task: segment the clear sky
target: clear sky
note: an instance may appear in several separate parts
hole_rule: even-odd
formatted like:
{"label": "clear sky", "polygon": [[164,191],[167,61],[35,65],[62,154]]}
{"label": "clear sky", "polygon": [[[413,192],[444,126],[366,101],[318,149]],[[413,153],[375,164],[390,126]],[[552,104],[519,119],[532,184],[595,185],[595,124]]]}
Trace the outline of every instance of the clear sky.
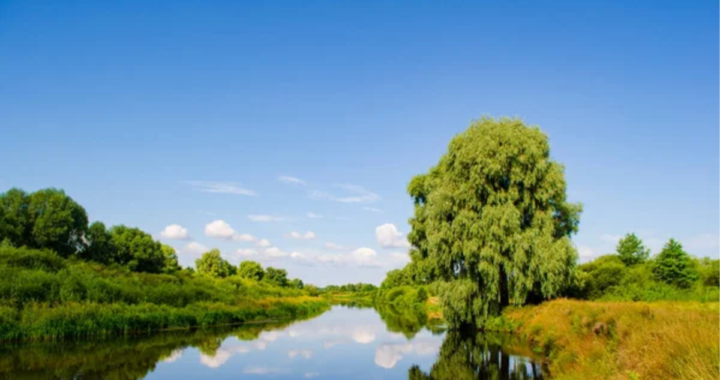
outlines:
{"label": "clear sky", "polygon": [[387,269],[402,266],[412,203],[405,190],[410,178],[436,164],[451,138],[480,116],[518,116],[548,133],[554,158],[565,164],[570,197],[585,204],[579,235],[574,238],[583,260],[612,251],[619,235],[634,231],[656,252],[669,237],[676,237],[694,256],[718,256],[719,205],[718,64],[718,1],[645,1],[479,2],[456,4],[434,1],[294,1],[290,2],[134,1],[0,1],[0,190],[18,187],[31,191],[47,187],[60,187],[86,208],[92,221],[137,226],[178,249],[182,264],[191,264],[204,248],[218,247],[233,264],[250,257],[316,284],[381,281]]}

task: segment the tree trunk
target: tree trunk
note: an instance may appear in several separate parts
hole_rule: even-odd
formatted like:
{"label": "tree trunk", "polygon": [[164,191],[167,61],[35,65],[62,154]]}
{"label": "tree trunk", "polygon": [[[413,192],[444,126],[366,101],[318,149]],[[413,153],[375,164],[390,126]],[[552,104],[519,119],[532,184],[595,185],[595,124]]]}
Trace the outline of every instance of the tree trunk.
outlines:
{"label": "tree trunk", "polygon": [[499,271],[500,273],[500,312],[509,305],[509,294],[508,281],[507,274],[503,265],[500,265]]}

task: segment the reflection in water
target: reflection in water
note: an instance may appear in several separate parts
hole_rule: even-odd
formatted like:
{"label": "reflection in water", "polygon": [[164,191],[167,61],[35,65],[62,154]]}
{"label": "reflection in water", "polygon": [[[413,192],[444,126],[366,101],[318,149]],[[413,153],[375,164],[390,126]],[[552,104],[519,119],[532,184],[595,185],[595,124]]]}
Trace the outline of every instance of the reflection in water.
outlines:
{"label": "reflection in water", "polygon": [[528,359],[527,355],[531,355],[526,348],[514,337],[501,334],[465,334],[455,331],[450,331],[446,336],[436,362],[428,373],[423,373],[417,365],[410,368],[408,379],[413,380],[439,380],[450,379],[454,380],[477,379],[510,380],[543,380],[543,372],[539,365]]}
{"label": "reflection in water", "polygon": [[392,308],[371,309],[352,307],[335,307],[319,317],[303,321],[247,325],[224,328],[167,332],[144,336],[120,337],[98,341],[67,341],[56,343],[0,344],[0,379],[194,379],[198,378],[229,379],[240,377],[268,377],[284,379],[312,378],[317,379],[427,379],[540,379],[541,369],[523,357],[531,355],[521,344],[502,336],[482,335],[468,337],[453,331],[446,333],[442,326],[428,322],[424,316],[413,311],[402,311]]}

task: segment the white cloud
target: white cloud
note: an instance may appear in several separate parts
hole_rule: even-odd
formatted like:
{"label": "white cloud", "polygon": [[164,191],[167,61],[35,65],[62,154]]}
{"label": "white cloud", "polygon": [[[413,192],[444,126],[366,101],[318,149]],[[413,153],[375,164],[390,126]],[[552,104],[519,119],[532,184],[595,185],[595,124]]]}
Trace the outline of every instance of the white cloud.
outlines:
{"label": "white cloud", "polygon": [[294,259],[303,260],[308,258],[308,256],[303,253],[295,251],[292,251],[289,256]]}
{"label": "white cloud", "polygon": [[384,212],[384,211],[378,208],[370,207],[363,207],[364,210],[372,212],[377,213],[383,214]]}
{"label": "white cloud", "polygon": [[272,247],[265,249],[262,253],[263,256],[270,258],[276,258],[288,256],[287,252],[285,252],[276,247]]}
{"label": "white cloud", "polygon": [[439,351],[439,343],[434,341],[417,341],[417,340],[412,343],[385,343],[378,346],[376,350],[375,359],[375,364],[383,368],[393,368],[397,363],[405,354],[409,354],[413,352],[418,355],[428,355],[437,354]]}
{"label": "white cloud", "polygon": [[184,247],[180,250],[181,255],[182,254],[199,255],[208,251],[208,248],[196,242],[190,242]]}
{"label": "white cloud", "polygon": [[225,364],[229,358],[233,356],[232,352],[224,350],[218,350],[213,357],[205,354],[201,354],[200,358],[200,362],[204,365],[211,368],[217,368]]}
{"label": "white cloud", "polygon": [[340,250],[345,248],[337,244],[330,242],[326,242],[325,245],[326,248],[331,249]]}
{"label": "white cloud", "polygon": [[191,185],[194,189],[199,191],[212,193],[235,194],[240,195],[253,196],[258,195],[254,191],[243,188],[236,184],[231,182],[219,182],[197,181],[187,181],[184,183]]}
{"label": "white cloud", "polygon": [[247,257],[254,256],[258,254],[257,251],[256,251],[252,249],[238,249],[237,251],[236,249],[235,255],[241,257]]}
{"label": "white cloud", "polygon": [[263,239],[256,242],[256,245],[260,247],[270,247],[271,245],[271,244],[268,239]]}
{"label": "white cloud", "polygon": [[366,326],[360,326],[356,327],[352,333],[352,339],[356,342],[362,344],[367,344],[372,342],[375,340],[376,336],[373,328]]}
{"label": "white cloud", "polygon": [[304,378],[312,378],[320,375],[319,373],[315,372],[308,372],[304,374]]}
{"label": "white cloud", "polygon": [[377,194],[369,191],[359,186],[347,184],[337,184],[333,187],[344,190],[347,194],[340,196],[334,195],[329,193],[315,190],[310,193],[310,198],[321,199],[325,199],[342,203],[368,203],[378,201],[381,197]]}
{"label": "white cloud", "polygon": [[308,212],[307,215],[308,218],[313,219],[322,219],[325,217],[322,215],[317,214],[310,212]]}
{"label": "white cloud", "polygon": [[292,184],[305,185],[307,184],[306,181],[300,179],[295,177],[289,176],[281,176],[277,178],[279,181]]}
{"label": "white cloud", "polygon": [[270,215],[261,215],[256,214],[252,215],[248,215],[248,219],[249,219],[254,222],[268,222],[281,221],[285,220],[284,218],[276,216]]}
{"label": "white cloud", "polygon": [[256,238],[249,234],[240,234],[235,231],[229,224],[222,220],[216,220],[206,225],[205,230],[205,235],[211,237],[223,239],[247,242],[251,242],[256,240]]}
{"label": "white cloud", "polygon": [[316,236],[313,232],[309,231],[305,233],[300,233],[293,231],[287,236],[294,239],[304,240],[308,240],[315,239]]}
{"label": "white cloud", "polygon": [[313,355],[313,351],[309,349],[302,349],[298,350],[290,350],[287,355],[291,358],[300,357],[302,357],[306,359],[310,359]]}
{"label": "white cloud", "polygon": [[405,237],[402,233],[398,231],[395,225],[387,223],[376,228],[376,235],[377,241],[380,246],[384,248],[408,248],[410,245]]}
{"label": "white cloud", "polygon": [[190,239],[189,237],[187,229],[181,226],[176,224],[166,226],[160,233],[160,236],[165,239],[182,240]]}
{"label": "white cloud", "polygon": [[256,239],[253,235],[247,234],[236,234],[233,236],[233,240],[247,242],[252,242],[256,240]]}
{"label": "white cloud", "polygon": [[375,261],[376,256],[377,256],[376,252],[372,249],[363,247],[356,250],[351,253],[351,257],[354,262],[362,266],[374,266],[379,265]]}
{"label": "white cloud", "polygon": [[236,234],[235,230],[231,228],[229,224],[222,220],[216,220],[206,225],[205,230],[205,235],[212,237],[226,239],[232,239],[235,234]]}
{"label": "white cloud", "polygon": [[183,352],[183,350],[181,349],[177,349],[172,352],[170,356],[163,359],[163,362],[167,363],[171,363],[175,361],[181,357]]}

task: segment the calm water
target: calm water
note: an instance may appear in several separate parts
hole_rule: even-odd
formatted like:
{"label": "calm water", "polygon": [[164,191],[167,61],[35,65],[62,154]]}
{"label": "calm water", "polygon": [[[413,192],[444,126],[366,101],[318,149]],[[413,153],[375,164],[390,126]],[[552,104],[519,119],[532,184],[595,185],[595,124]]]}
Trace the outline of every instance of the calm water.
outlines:
{"label": "calm water", "polygon": [[316,379],[542,379],[542,369],[527,356],[533,353],[506,335],[447,333],[442,326],[427,325],[421,315],[405,314],[390,309],[379,312],[371,308],[351,308],[336,305],[332,310],[312,319],[291,322],[247,325],[241,327],[160,333],[147,336],[100,341],[66,342],[59,344],[25,344],[0,346],[0,379],[233,379],[237,378]]}

